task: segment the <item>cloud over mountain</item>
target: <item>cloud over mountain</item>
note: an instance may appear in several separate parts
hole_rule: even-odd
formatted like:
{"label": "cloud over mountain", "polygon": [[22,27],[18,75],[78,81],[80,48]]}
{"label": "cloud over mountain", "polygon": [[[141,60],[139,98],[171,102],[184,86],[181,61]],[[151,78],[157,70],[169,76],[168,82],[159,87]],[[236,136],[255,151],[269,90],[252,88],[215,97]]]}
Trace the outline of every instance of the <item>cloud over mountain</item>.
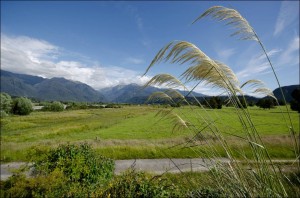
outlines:
{"label": "cloud over mountain", "polygon": [[[58,77],[62,77],[76,81],[80,81],[89,85],[96,89],[117,85],[121,83],[133,83],[142,84],[149,80],[149,77],[143,76],[136,71],[123,68],[119,66],[102,66],[96,61],[91,60],[87,57],[70,52],[58,46],[52,44],[44,40],[23,36],[10,36],[5,34],[1,34],[1,65],[2,69],[13,72],[39,76],[47,78]],[[130,58],[131,62],[133,61],[141,63],[139,59]]]}

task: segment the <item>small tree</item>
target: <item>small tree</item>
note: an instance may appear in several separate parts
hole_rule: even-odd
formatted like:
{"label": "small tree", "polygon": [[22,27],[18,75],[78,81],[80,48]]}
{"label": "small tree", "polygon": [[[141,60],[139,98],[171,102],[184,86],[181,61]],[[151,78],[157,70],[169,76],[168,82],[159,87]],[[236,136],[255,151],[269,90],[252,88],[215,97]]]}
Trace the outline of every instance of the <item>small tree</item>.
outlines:
{"label": "small tree", "polygon": [[44,106],[42,110],[47,111],[52,111],[57,112],[62,111],[64,110],[64,106],[61,102],[55,101],[56,102],[48,103],[48,104]]}
{"label": "small tree", "polygon": [[247,103],[246,98],[239,96],[238,99],[239,99],[239,103],[237,103],[237,107],[240,108],[245,108],[243,109],[247,108],[248,104]]}
{"label": "small tree", "polygon": [[210,97],[207,101],[207,104],[210,108],[215,109],[221,109],[222,107],[222,100],[218,97],[212,96],[214,97]]}
{"label": "small tree", "polygon": [[295,89],[291,94],[293,98],[294,99],[290,102],[291,108],[292,110],[297,111],[300,113],[300,89]]}
{"label": "small tree", "polygon": [[281,106],[285,106],[286,104],[284,100],[278,100],[278,104]]}
{"label": "small tree", "polygon": [[11,95],[7,95],[9,94],[2,92],[4,93],[0,93],[0,106],[1,116],[3,115],[7,115],[11,110],[12,100],[10,96]]}
{"label": "small tree", "polygon": [[252,100],[248,102],[248,106],[253,107],[255,105],[254,100],[253,102]]}
{"label": "small tree", "polygon": [[29,115],[33,110],[32,104],[30,99],[22,97],[18,98],[16,98],[13,102],[12,109],[12,113],[18,115]]}
{"label": "small tree", "polygon": [[256,105],[261,108],[266,109],[268,108],[269,109],[274,107],[274,101],[272,99],[268,98],[266,99],[261,99],[258,101]]}
{"label": "small tree", "polygon": [[219,97],[215,97],[215,99],[217,103],[217,109],[222,109],[222,104],[223,102],[221,98]]}

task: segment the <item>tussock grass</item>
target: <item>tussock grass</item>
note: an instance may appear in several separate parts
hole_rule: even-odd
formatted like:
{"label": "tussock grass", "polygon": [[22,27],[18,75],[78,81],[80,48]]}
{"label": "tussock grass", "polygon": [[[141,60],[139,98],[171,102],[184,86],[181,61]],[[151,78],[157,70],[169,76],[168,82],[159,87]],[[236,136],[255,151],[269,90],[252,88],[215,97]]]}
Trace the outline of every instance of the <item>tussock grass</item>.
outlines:
{"label": "tussock grass", "polygon": [[[189,96],[200,83],[207,86],[220,89],[229,99],[229,101],[233,106],[234,115],[230,116],[231,120],[224,120],[226,116],[217,114],[211,115],[207,110],[203,108],[204,105],[194,97],[200,108],[204,111],[200,112],[192,105],[188,114],[180,109],[176,113],[172,110],[166,111],[162,111],[157,115],[162,115],[165,119],[168,115],[174,124],[174,128],[179,130],[184,129],[189,130],[193,137],[186,143],[184,147],[189,147],[191,151],[212,160],[219,157],[225,152],[227,158],[231,161],[226,165],[217,163],[211,172],[210,177],[215,183],[215,186],[225,195],[233,197],[283,197],[288,196],[287,192],[288,188],[284,185],[286,176],[276,168],[272,160],[271,151],[275,150],[274,145],[269,146],[262,138],[262,134],[266,131],[274,134],[282,132],[290,136],[290,143],[293,147],[287,154],[292,153],[300,171],[300,163],[299,130],[295,129],[291,114],[287,105],[285,110],[287,114],[280,108],[284,129],[283,131],[278,131],[280,124],[275,119],[269,122],[265,119],[257,120],[253,120],[252,110],[241,107],[243,102],[246,102],[243,89],[246,85],[255,88],[252,92],[263,94],[272,97],[277,101],[271,90],[265,87],[261,80],[249,80],[244,83],[240,83],[236,75],[227,65],[209,57],[199,48],[193,44],[187,41],[172,41],[163,47],[154,58],[146,70],[145,74],[156,64],[163,62],[167,62],[180,65],[184,64],[188,67],[178,78],[170,74],[157,74],[144,86],[153,85],[164,85],[170,89],[179,88],[189,91]],[[286,103],[278,78],[271,61],[264,47],[257,34],[244,17],[236,10],[220,6],[213,6],[200,15],[193,23],[205,17],[209,17],[233,27],[234,31],[230,36],[237,36],[242,40],[254,40],[260,45],[268,61],[281,92],[285,103]],[[174,97],[169,92],[162,93],[154,93],[150,98],[161,98],[173,104],[178,103],[178,97],[180,102],[188,103],[183,95]],[[241,157],[246,163],[253,159],[255,163],[248,164],[250,168],[246,169],[236,162]],[[230,136],[238,138],[241,143],[237,148],[230,139]],[[196,85],[190,90],[188,89],[186,84],[192,82]],[[220,145],[223,152],[220,152]]]}

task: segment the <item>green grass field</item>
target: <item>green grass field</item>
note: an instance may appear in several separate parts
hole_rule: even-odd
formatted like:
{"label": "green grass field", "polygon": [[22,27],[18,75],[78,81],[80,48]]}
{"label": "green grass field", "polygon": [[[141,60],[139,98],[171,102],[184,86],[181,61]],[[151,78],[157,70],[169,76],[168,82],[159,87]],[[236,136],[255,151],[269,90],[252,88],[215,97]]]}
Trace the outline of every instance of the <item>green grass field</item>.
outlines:
{"label": "green grass field", "polygon": [[[158,111],[165,108],[160,108],[148,106],[124,106],[123,108],[113,109],[101,109],[73,110],[61,112],[34,112],[27,116],[12,116],[1,118],[1,162],[26,160],[27,151],[33,146],[50,147],[54,147],[67,142],[71,143],[88,142],[102,155],[116,159],[145,158],[159,158],[172,157],[176,158],[191,157],[202,157],[195,149],[185,148],[181,146],[172,147],[175,145],[181,145],[194,135],[191,131],[187,130],[172,132],[173,125],[169,120],[160,118],[155,116]],[[293,158],[293,148],[283,116],[278,108],[269,110],[265,110],[254,107],[248,108],[254,123],[269,149],[270,155],[275,158]],[[175,112],[184,114],[182,118],[191,122],[196,123],[196,127],[200,129],[206,125],[202,122],[198,122],[195,115],[207,117],[211,118],[228,139],[232,147],[237,151],[241,151],[247,155],[251,151],[247,149],[246,144],[230,134],[241,136],[241,125],[238,121],[234,108],[224,108],[220,110],[203,110],[199,108],[192,110],[188,107],[174,108]],[[292,121],[297,132],[299,132],[299,115],[295,112],[291,112]],[[225,152],[221,148],[217,146],[221,156],[225,156]]]}

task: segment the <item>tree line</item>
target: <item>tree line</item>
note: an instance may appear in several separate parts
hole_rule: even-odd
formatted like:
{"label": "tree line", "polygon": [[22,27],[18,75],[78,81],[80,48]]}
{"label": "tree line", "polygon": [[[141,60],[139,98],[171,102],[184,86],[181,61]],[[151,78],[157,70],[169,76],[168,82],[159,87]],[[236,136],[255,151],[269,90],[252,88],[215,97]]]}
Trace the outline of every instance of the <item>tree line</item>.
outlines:
{"label": "tree line", "polygon": [[[246,108],[249,106],[257,106],[264,109],[270,109],[276,106],[282,106],[287,104],[282,100],[278,100],[278,101],[273,98],[269,97],[262,98],[260,99],[255,99],[250,97],[246,97],[238,96],[240,104],[235,104],[235,107],[236,106],[240,108]],[[234,105],[229,100],[228,102],[228,98],[224,97],[212,96],[214,97],[197,98],[197,99],[204,107],[214,109],[221,109],[223,105],[224,106],[229,107]],[[295,89],[291,94],[291,95],[293,99],[290,103],[291,110],[300,112],[300,89]],[[200,105],[195,99],[190,97],[191,98],[187,98],[188,102],[193,105]]]}
{"label": "tree line", "polygon": [[[0,95],[1,98],[0,103],[0,117],[6,116],[10,114],[21,115],[29,115],[33,110],[33,105],[31,100],[27,98],[23,97],[12,98],[9,94],[2,92]],[[246,108],[249,106],[257,106],[264,109],[270,109],[276,106],[281,105],[285,105],[285,102],[281,100],[277,101],[271,97],[262,98],[256,101],[239,96],[240,104],[234,104],[240,108]],[[223,97],[214,96],[212,97],[200,98],[199,100],[203,106],[207,108],[216,109],[221,109],[224,105],[228,107],[233,105],[228,99]],[[42,111],[55,111],[57,112],[62,111],[66,108],[63,103],[56,101],[51,102],[45,102],[39,103],[43,106]],[[295,89],[291,94],[293,99],[290,103],[291,110],[298,111],[300,114],[300,89]],[[72,102],[67,104],[67,109],[86,109],[91,107],[84,103]],[[120,108],[120,106],[113,104],[110,104],[103,106],[100,105],[99,108]],[[187,98],[188,102],[193,105],[201,105],[191,98]],[[179,107],[181,106],[180,102],[170,105],[173,107]]]}

